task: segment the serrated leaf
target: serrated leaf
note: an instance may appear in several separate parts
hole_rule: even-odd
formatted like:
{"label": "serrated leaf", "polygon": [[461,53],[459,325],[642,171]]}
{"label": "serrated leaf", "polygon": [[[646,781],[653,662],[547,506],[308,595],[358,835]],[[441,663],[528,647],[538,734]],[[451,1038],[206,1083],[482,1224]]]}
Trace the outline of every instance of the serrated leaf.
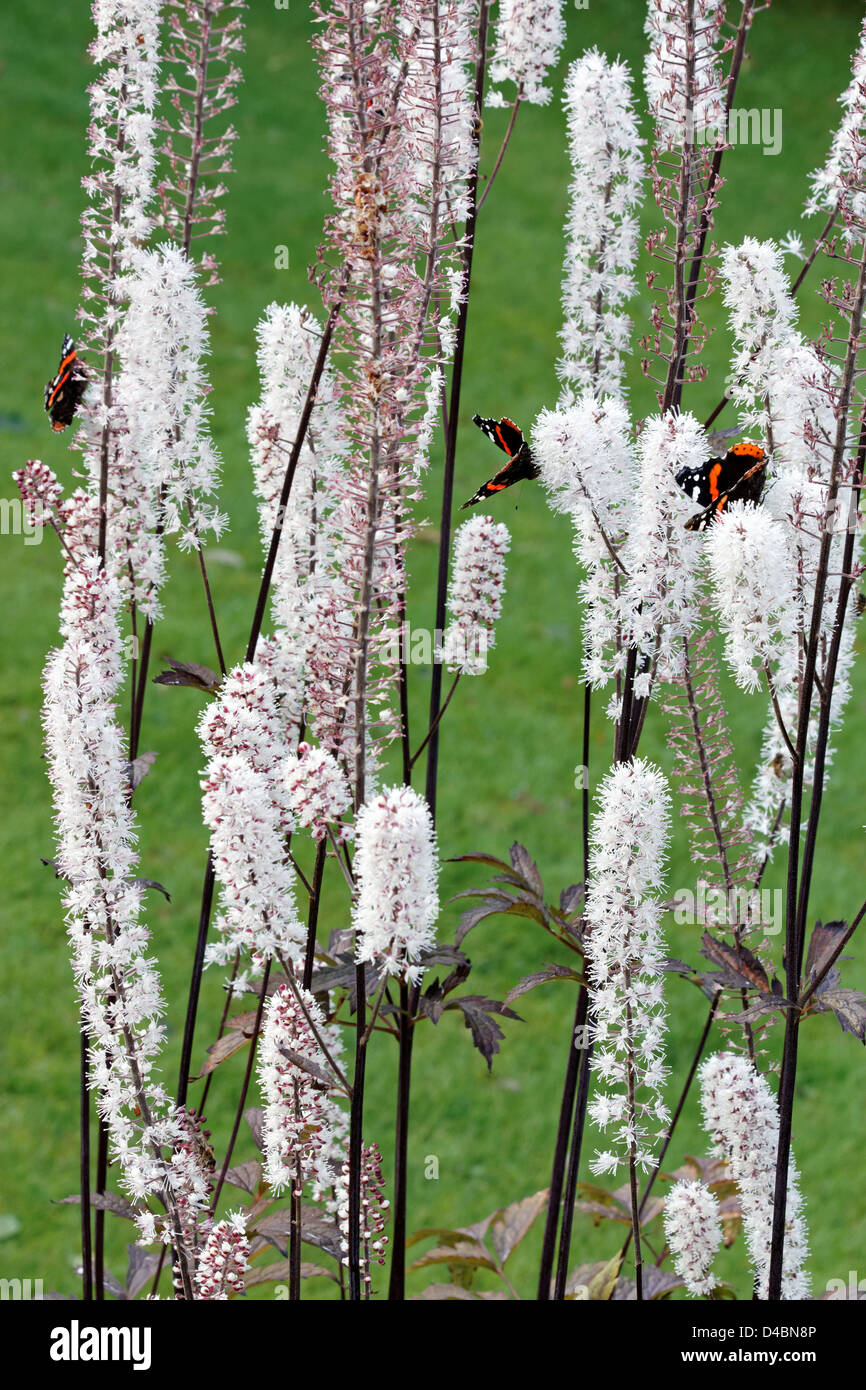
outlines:
{"label": "serrated leaf", "polygon": [[825,924],[818,920],[812,932],[809,943],[804,974],[804,979],[807,986],[819,974],[834,953],[848,929],[848,922],[836,921]]}
{"label": "serrated leaf", "polygon": [[857,1037],[861,1042],[866,1043],[866,996],[856,990],[833,987],[817,991],[814,998],[820,1002],[816,1007],[816,1012],[832,1010],[844,1033],[849,1033]]}
{"label": "serrated leaf", "polygon": [[506,1004],[510,1002],[540,985],[554,979],[571,979],[582,985],[586,983],[584,976],[572,968],[556,964],[551,964],[543,969],[521,979],[516,986],[509,991],[505,998]]}
{"label": "serrated leaf", "polygon": [[718,970],[723,983],[739,987],[751,987],[757,989],[762,996],[770,994],[770,983],[764,967],[758,958],[744,945],[731,946],[712,937],[708,932],[704,932],[701,939],[702,943],[700,951]]}
{"label": "serrated leaf", "polygon": [[192,662],[177,661],[171,658],[167,658],[171,669],[160,673],[153,678],[153,683],[175,686],[188,686],[212,693],[220,686],[222,677],[207,666]]}
{"label": "serrated leaf", "polygon": [[262,1179],[262,1165],[256,1160],[249,1160],[227,1170],[225,1177],[225,1182],[244,1191],[253,1196],[257,1195]]}
{"label": "serrated leaf", "polygon": [[[245,1288],[270,1282],[289,1283],[291,1278],[291,1264],[288,1258],[262,1267],[252,1267],[244,1277]],[[324,1267],[308,1262],[302,1262],[300,1268],[300,1278],[325,1277],[339,1284],[338,1276]]]}
{"label": "serrated leaf", "polygon": [[543,882],[537,866],[524,846],[515,841],[510,847],[509,854],[512,866],[524,879],[529,886],[537,893],[539,897],[543,896]]}
{"label": "serrated leaf", "polygon": [[496,1265],[489,1253],[479,1242],[465,1239],[455,1244],[432,1249],[414,1261],[410,1267],[411,1271],[441,1264],[457,1267],[485,1268],[496,1272]]}
{"label": "serrated leaf", "polygon": [[126,1291],[126,1297],[131,1300],[148,1284],[152,1281],[160,1264],[161,1256],[159,1252],[149,1252],[134,1244],[127,1244],[128,1264],[125,1283]]}
{"label": "serrated leaf", "polygon": [[228,1031],[208,1047],[206,1059],[198,1076],[190,1079],[196,1080],[201,1079],[213,1071],[229,1057],[249,1044],[252,1036],[252,1029],[248,1032],[242,1029]]}
{"label": "serrated leaf", "polygon": [[257,1148],[261,1151],[263,1150],[263,1112],[262,1108],[256,1107],[248,1107],[243,1111],[243,1116],[250,1129],[253,1140]]}
{"label": "serrated leaf", "polygon": [[447,1002],[446,1009],[458,1009],[462,1011],[466,1027],[470,1029],[474,1046],[481,1052],[487,1062],[488,1069],[492,1069],[492,1057],[500,1051],[499,1043],[505,1036],[503,1031],[490,1015],[494,1013],[523,1022],[519,1015],[500,1002],[490,1000],[482,996],[464,995]]}
{"label": "serrated leaf", "polygon": [[560,911],[569,916],[576,916],[582,910],[585,897],[585,888],[583,883],[571,885],[560,893]]}
{"label": "serrated leaf", "polygon": [[480,853],[471,852],[463,855],[450,858],[447,862],[456,862],[479,863],[508,872],[509,866],[507,863],[496,857]]}
{"label": "serrated leaf", "polygon": [[[141,1211],[126,1199],[112,1192],[98,1193],[92,1192],[90,1196],[90,1204],[93,1209],[109,1212],[124,1219],[135,1220]],[[54,1204],[63,1205],[67,1204],[80,1205],[81,1199],[80,1193],[76,1193],[57,1200]]]}
{"label": "serrated leaf", "polygon": [[588,1282],[588,1301],[609,1301],[613,1296],[622,1261],[622,1254],[617,1254],[600,1269]]}
{"label": "serrated leaf", "polygon": [[513,1251],[528,1233],[539,1214],[546,1208],[549,1192],[547,1188],[510,1205],[494,1216],[489,1229],[489,1238],[500,1264],[504,1265]]}
{"label": "serrated leaf", "polygon": [[322,1087],[327,1090],[343,1090],[342,1086],[338,1084],[332,1076],[320,1066],[300,1053],[284,1045],[280,1045],[278,1050],[290,1063],[310,1076]]}

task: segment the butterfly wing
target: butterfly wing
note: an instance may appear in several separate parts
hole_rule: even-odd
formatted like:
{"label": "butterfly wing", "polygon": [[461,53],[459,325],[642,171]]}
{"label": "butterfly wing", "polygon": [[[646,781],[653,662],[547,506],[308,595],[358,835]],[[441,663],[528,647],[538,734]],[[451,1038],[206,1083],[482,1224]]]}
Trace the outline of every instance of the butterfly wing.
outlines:
{"label": "butterfly wing", "polygon": [[481,431],[509,456],[508,462],[469,499],[461,507],[461,511],[524,479],[537,477],[540,471],[522,432],[516,424],[505,416],[499,419],[481,417],[476,414],[472,420]]}
{"label": "butterfly wing", "polygon": [[[730,450],[724,460],[705,465],[706,477],[701,496],[690,495],[704,504],[704,509],[686,522],[686,529],[701,531],[706,529],[731,501],[739,500],[758,505],[766,478],[767,459],[761,446],[747,443]],[[682,472],[698,473],[702,470],[682,470]],[[709,493],[709,500],[705,501],[704,493]],[[678,483],[682,474],[677,474]]]}
{"label": "butterfly wing", "polygon": [[61,432],[71,423],[86,386],[86,376],[78,356],[74,340],[67,333],[63,340],[60,362],[56,376],[46,384],[44,395],[45,410],[49,415],[51,427],[54,432]]}

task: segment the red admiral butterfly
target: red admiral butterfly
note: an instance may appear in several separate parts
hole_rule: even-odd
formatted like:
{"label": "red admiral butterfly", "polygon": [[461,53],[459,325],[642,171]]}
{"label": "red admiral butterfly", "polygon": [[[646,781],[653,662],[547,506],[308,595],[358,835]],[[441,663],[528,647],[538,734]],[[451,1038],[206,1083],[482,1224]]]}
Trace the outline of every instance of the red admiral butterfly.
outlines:
{"label": "red admiral butterfly", "polygon": [[676,484],[693,500],[704,508],[686,522],[686,530],[706,530],[730,501],[738,500],[758,504],[766,478],[767,458],[763,448],[757,443],[745,441],[735,445],[721,458],[712,458],[698,468],[683,468],[675,475]]}
{"label": "red admiral butterfly", "polygon": [[519,427],[506,416],[500,419],[484,418],[477,414],[473,416],[473,423],[502,450],[509,456],[508,462],[469,499],[461,506],[461,510],[473,505],[502,490],[524,479],[532,479],[539,476],[540,469]]}
{"label": "red admiral butterfly", "polygon": [[87,377],[83,365],[77,355],[76,345],[68,333],[63,340],[60,363],[57,374],[45,387],[45,410],[49,414],[52,431],[61,433],[72,421],[87,384]]}

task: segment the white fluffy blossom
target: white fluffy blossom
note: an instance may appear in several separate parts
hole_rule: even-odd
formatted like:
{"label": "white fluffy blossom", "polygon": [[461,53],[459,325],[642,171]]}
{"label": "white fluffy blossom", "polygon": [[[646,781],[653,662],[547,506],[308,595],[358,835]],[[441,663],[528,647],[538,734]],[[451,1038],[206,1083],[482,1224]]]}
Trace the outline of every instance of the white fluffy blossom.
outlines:
{"label": "white fluffy blossom", "polygon": [[[532,104],[543,105],[549,102],[552,91],[544,85],[549,69],[556,64],[565,36],[565,23],[562,11],[564,0],[500,0],[495,29],[495,42],[489,70],[492,85],[513,82],[522,99]],[[500,91],[491,91],[487,98],[487,105],[502,106],[507,102]]]}
{"label": "white fluffy blossom", "polygon": [[[275,675],[280,691],[280,712],[290,740],[297,738],[303,717],[310,650],[316,636],[315,611],[317,596],[328,583],[332,568],[332,479],[341,462],[344,440],[339,409],[335,401],[333,373],[326,367],[320,382],[305,441],[297,463],[276,558],[271,593],[275,637],[281,656]],[[307,309],[294,304],[270,303],[257,326],[257,359],[261,385],[260,401],[249,410],[247,426],[263,549],[269,550],[285,476],[320,343],[321,327]]]}
{"label": "white fluffy blossom", "polygon": [[[698,568],[701,540],[699,534],[685,529],[685,522],[694,510],[676,484],[675,477],[680,468],[701,468],[708,454],[703,427],[691,413],[669,414],[665,417],[655,416],[646,421],[639,440],[639,478],[624,559],[628,577],[623,589],[622,620],[625,642],[636,645],[643,659],[657,657],[659,678],[672,679],[681,670],[683,638],[691,634],[697,618]],[[634,693],[641,698],[647,693],[637,675]]]}
{"label": "white fluffy blossom", "polygon": [[725,639],[725,656],[739,687],[747,692],[761,685],[761,674],[794,639],[796,616],[794,580],[788,537],[784,524],[760,507],[736,501],[728,506],[708,531],[706,549],[712,580],[711,595]]}
{"label": "white fluffy blossom", "polygon": [[671,1250],[676,1272],[683,1280],[687,1290],[693,1297],[710,1295],[718,1282],[711,1272],[713,1261],[722,1241],[722,1231],[717,1200],[712,1192],[698,1180],[690,1182],[678,1181],[665,1198],[664,1225],[666,1240]]}
{"label": "white fluffy blossom", "polygon": [[589,1108],[592,1119],[604,1130],[612,1129],[610,1150],[597,1152],[590,1166],[594,1173],[616,1172],[631,1156],[644,1169],[653,1166],[654,1125],[665,1123],[670,1115],[662,1097],[667,1070],[664,1059],[665,1010],[661,967],[665,949],[660,929],[661,907],[658,899],[668,842],[670,797],[664,775],[653,765],[640,759],[615,765],[603,780],[598,797],[598,810],[592,822],[592,846],[586,913],[588,930],[586,952],[591,1017],[594,1028],[593,1072],[600,1086]]}
{"label": "white fluffy blossom", "polygon": [[866,19],[861,26],[858,46],[852,58],[852,80],[839,99],[843,109],[842,121],[834,135],[826,164],[811,175],[811,194],[806,206],[806,213],[829,212],[841,201],[843,205],[842,234],[850,236],[857,234],[850,219],[862,222],[866,216],[866,197],[862,190],[864,166],[863,130],[866,123]]}
{"label": "white fluffy blossom", "polygon": [[623,572],[611,553],[623,542],[627,508],[631,500],[635,465],[628,412],[623,402],[613,396],[599,401],[587,390],[571,405],[540,413],[533,430],[533,449],[552,508],[571,517],[575,531],[574,551],[584,574],[579,591],[583,606],[584,678],[597,689],[612,679],[622,660],[618,605]]}
{"label": "white fluffy blossom", "polygon": [[230,1214],[214,1226],[208,1236],[200,1256],[196,1273],[196,1297],[203,1301],[227,1301],[229,1297],[243,1293],[250,1249],[250,1242],[246,1232],[246,1213],[242,1210]]}
{"label": "white fluffy blossom", "polygon": [[461,525],[455,534],[451,577],[448,595],[448,608],[451,618],[443,636],[441,660],[451,670],[470,675],[483,674],[487,668],[487,651],[495,645],[495,625],[501,614],[505,577],[505,556],[510,546],[510,536],[507,526],[486,515],[477,515]]}
{"label": "white fluffy blossom", "polygon": [[[120,367],[114,401],[123,425],[117,439],[117,458],[108,480],[122,515],[109,521],[112,539],[142,530],[141,514],[147,518],[148,533],[141,538],[158,555],[159,537],[152,534],[159,519],[165,533],[179,532],[182,547],[197,549],[206,530],[219,535],[226,524],[215,503],[221,462],[209,433],[208,383],[203,364],[209,349],[206,306],[196,283],[196,267],[179,248],[167,243],[154,250],[137,252],[130,271],[120,282],[120,292],[129,302],[114,339]],[[145,554],[135,571],[136,588],[146,594],[150,577]],[[114,562],[124,566],[127,556],[120,554]],[[161,571],[151,582],[158,588]]]}
{"label": "white fluffy blossom", "polygon": [[216,701],[206,710],[198,726],[207,763],[202,779],[204,820],[210,829],[215,876],[221,890],[220,912],[216,919],[218,937],[207,945],[206,963],[227,964],[239,950],[252,956],[256,968],[277,952],[294,961],[304,946],[305,932],[298,916],[295,894],[296,878],[284,839],[291,825],[282,778],[284,748],[274,689],[268,671],[247,663],[234,669],[226,678]]}
{"label": "white fluffy blossom", "polygon": [[437,848],[432,818],[426,800],[410,787],[402,786],[384,790],[361,807],[356,816],[356,850],[354,860],[356,890],[352,922],[357,935],[356,960],[371,963],[393,975],[405,975],[413,984],[420,978],[424,968],[418,964],[422,950],[433,944],[435,923],[439,909]]}
{"label": "white fluffy blossom", "polygon": [[722,252],[721,271],[724,289],[723,297],[730,314],[730,327],[735,340],[735,350],[732,363],[732,400],[752,407],[766,395],[768,380],[775,356],[794,334],[798,311],[790,292],[789,281],[784,269],[781,249],[772,241],[762,242],[748,236],[740,245],[726,245]]}
{"label": "white fluffy blossom", "polygon": [[[645,30],[650,42],[645,67],[645,83],[648,101],[660,135],[667,148],[674,149],[701,137],[713,140],[724,110],[724,88],[717,50],[725,9],[724,0],[693,0],[693,33],[689,34],[690,0],[650,0]],[[686,82],[686,56],[690,47],[693,51],[693,82],[689,91]]]}
{"label": "white fluffy blossom", "polygon": [[[755,1275],[758,1297],[766,1300],[769,1275],[779,1123],[777,1102],[764,1076],[760,1075],[745,1055],[718,1052],[705,1060],[700,1069],[701,1101],[705,1127],[717,1151],[729,1164],[740,1193],[744,1232]],[[797,1171],[792,1155],[789,1167],[782,1288],[782,1299],[807,1299],[811,1282],[804,1267],[808,1249]]]}
{"label": "white fluffy blossom", "polygon": [[637,213],[642,194],[643,163],[628,66],[623,62],[612,62],[593,48],[570,66],[562,101],[567,115],[570,156],[573,170],[566,233],[566,249],[563,284],[564,325],[560,335],[564,354],[556,366],[562,385],[561,404],[571,403],[575,393],[588,386],[598,396],[623,392],[624,354],[628,352],[631,323],[622,308],[636,291],[634,273],[639,228]]}
{"label": "white fluffy blossom", "polygon": [[287,803],[297,826],[311,829],[314,840],[319,841],[326,837],[329,825],[333,828],[338,840],[349,837],[353,831],[340,823],[342,815],[350,810],[352,801],[351,791],[345,776],[335,758],[327,750],[314,748],[303,742],[298,747],[297,756],[290,755],[285,759],[284,772]]}
{"label": "white fluffy blossom", "polygon": [[[188,1200],[202,1199],[205,1187],[163,1157],[163,1148],[181,1142],[183,1127],[162,1084],[156,1078],[156,1063],[164,1041],[162,992],[156,962],[149,956],[150,934],[141,918],[142,887],[136,876],[136,824],[129,800],[127,752],[115,705],[125,673],[118,617],[121,597],[117,583],[99,569],[95,558],[87,558],[67,575],[61,612],[62,646],[51,654],[46,667],[44,722],[48,765],[55,807],[58,870],[66,882],[64,904],[74,972],[88,1038],[90,1083],[110,1136],[112,1157],[119,1165],[122,1185],[136,1202],[156,1196],[172,1211],[172,1228],[178,1227],[173,1189],[180,1183]],[[154,1217],[146,1218],[148,1235],[158,1234]]]}

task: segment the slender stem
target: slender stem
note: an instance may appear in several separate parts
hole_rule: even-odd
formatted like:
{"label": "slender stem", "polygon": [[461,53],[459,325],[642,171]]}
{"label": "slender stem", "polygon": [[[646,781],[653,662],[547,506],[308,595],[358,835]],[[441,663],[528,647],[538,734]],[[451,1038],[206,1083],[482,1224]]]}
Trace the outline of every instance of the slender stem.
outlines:
{"label": "slender stem", "polygon": [[192,1064],[192,1052],[198,1004],[204,967],[204,958],[215,884],[215,870],[212,854],[209,850],[203,884],[199,922],[182,1044],[178,1086],[178,1105],[185,1105]]}
{"label": "slender stem", "polygon": [[93,1301],[93,1257],[91,1243],[90,1158],[90,1109],[88,1037],[84,1019],[82,1014],[80,1037],[80,1113],[79,1122],[80,1160],[80,1188],[82,1263],[82,1301]]}
{"label": "slender stem", "polygon": [[412,1049],[414,1036],[414,1021],[410,1013],[410,990],[405,980],[401,980],[399,1002],[399,1045],[398,1090],[395,1141],[395,1164],[392,1243],[389,1289],[389,1301],[403,1301],[405,1297],[405,1280],[408,1138]]}
{"label": "slender stem", "polygon": [[446,697],[437,714],[435,719],[423,741],[410,760],[409,765],[410,773],[412,768],[436,732],[454,693],[462,673],[458,671]]}
{"label": "slender stem", "polygon": [[[824,604],[832,538],[832,523],[839,487],[839,475],[848,440],[849,416],[860,348],[866,284],[866,236],[860,254],[856,288],[850,296],[850,322],[845,356],[834,403],[836,431],[828,485],[812,608],[798,708],[797,756],[792,777],[788,869],[786,889],[786,985],[788,998],[794,1000],[799,993],[809,880],[804,884],[798,900],[799,858],[805,764],[817,661],[824,621]],[[790,1150],[801,1012],[793,1008],[786,1011],[782,1066],[778,1098],[780,1120],[774,1195],[774,1211],[767,1299],[781,1299]],[[823,743],[816,746],[816,768],[823,763],[829,731],[829,688],[820,723]],[[843,619],[847,594],[844,574],[840,583],[839,599]],[[820,785],[813,789],[813,801],[817,791],[820,804]]]}
{"label": "slender stem", "polygon": [[[633,1137],[629,1143],[629,1175],[630,1203],[634,1249],[636,1292],[636,1301],[643,1301],[643,1267],[640,1229],[641,1219],[638,1198],[636,1152],[636,1141]],[[635,1042],[631,1001],[631,967],[626,964],[623,968],[623,972],[626,1000],[626,1033],[627,1043],[625,1060],[626,1072],[628,1114],[632,1123],[636,1114],[636,1094],[634,1052]]]}
{"label": "slender stem", "polygon": [[500,169],[514,129],[518,112],[523,99],[522,84],[512,106],[509,123],[494,165],[483,192],[478,202],[478,213],[480,211],[487,199]]}
{"label": "slender stem", "polygon": [[[476,158],[469,184],[461,299],[458,311],[445,449],[434,631],[444,631],[447,596],[454,478],[459,412],[468,318],[469,296],[478,211],[478,162]],[[428,750],[425,794],[432,815],[435,820],[438,776],[438,730],[436,726],[441,704],[442,665],[435,661],[432,670],[428,727],[432,730]],[[490,0],[481,0],[480,10],[474,100],[475,117],[480,129],[486,68]]]}
{"label": "slender stem", "polygon": [[[290,1261],[289,1280],[289,1301],[299,1301],[301,1288],[301,1236],[303,1175],[301,1171],[301,1166],[299,1158],[296,1162],[295,1179],[291,1196],[291,1207],[289,1241],[289,1257]],[[297,1100],[298,1084],[296,1079],[295,1085],[297,1114]]]}
{"label": "slender stem", "polygon": [[[239,950],[235,952],[232,970],[219,1026],[217,1032],[217,1041],[223,1036],[234,991],[233,986],[238,972],[240,961],[240,954]],[[206,1112],[206,1102],[212,1080],[215,1073],[213,1070],[208,1072],[201,1097],[198,1106],[198,1112],[203,1118]]]}
{"label": "slender stem", "polygon": [[588,996],[585,987],[581,986],[578,992],[573,1023],[569,1041],[569,1052],[564,1082],[549,1193],[539,1273],[537,1301],[549,1301],[551,1296],[551,1282],[569,1140],[579,1070],[582,1053],[578,1045],[587,1016]]}
{"label": "slender stem", "polygon": [[356,984],[357,1008],[355,1062],[350,1117],[348,1203],[348,1273],[350,1302],[362,1299],[363,1283],[361,1268],[361,1174],[363,1154],[363,1106],[367,1052],[366,1031],[366,988],[365,967],[362,962],[356,966]]}
{"label": "slender stem", "polygon": [[267,960],[263,973],[253,1032],[250,1042],[244,1078],[237,1106],[232,1130],[210,1209],[212,1215],[215,1213],[231,1160],[245,1106],[253,1068],[271,967],[271,959]]}
{"label": "slender stem", "polygon": [[307,928],[307,938],[302,981],[304,989],[309,990],[311,985],[315,960],[316,936],[319,910],[327,852],[327,840],[323,837],[317,844],[312,886],[308,911]]}
{"label": "slender stem", "polygon": [[[98,1207],[94,1215],[94,1293],[96,1301],[104,1301],[104,1259],[105,1211]],[[96,1191],[100,1196],[105,1194],[107,1182],[109,1131],[104,1119],[100,1114],[98,1120],[98,1135],[96,1181]]]}

